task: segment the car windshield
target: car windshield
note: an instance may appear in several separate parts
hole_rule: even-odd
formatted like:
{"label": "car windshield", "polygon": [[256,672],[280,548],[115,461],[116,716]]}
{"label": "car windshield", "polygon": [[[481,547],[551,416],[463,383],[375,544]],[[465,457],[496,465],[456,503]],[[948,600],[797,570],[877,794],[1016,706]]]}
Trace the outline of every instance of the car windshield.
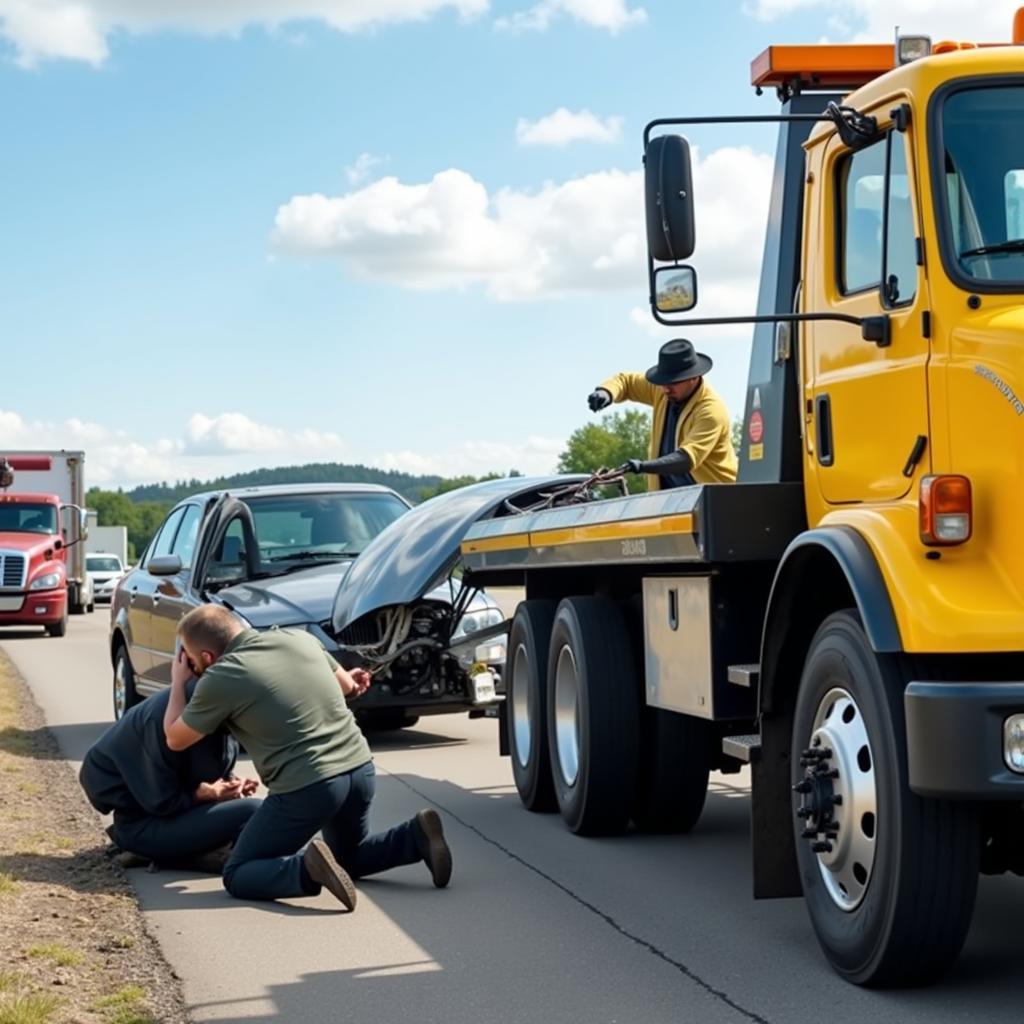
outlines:
{"label": "car windshield", "polygon": [[51,535],[57,533],[57,510],[54,506],[43,503],[0,503],[0,531],[37,533]]}
{"label": "car windshield", "polygon": [[115,557],[110,556],[100,557],[89,556],[86,561],[86,566],[88,571],[97,572],[120,572],[122,568],[120,561]]}
{"label": "car windshield", "polygon": [[983,288],[986,281],[1005,289],[1018,283],[1024,290],[1024,86],[968,87],[947,96],[942,108],[941,129],[944,200],[947,236],[952,245],[955,273],[968,277]]}
{"label": "car windshield", "polygon": [[383,529],[409,509],[396,495],[385,493],[319,493],[319,494],[276,496],[245,499],[253,515],[261,562],[272,571],[286,571],[289,566],[354,558]]}

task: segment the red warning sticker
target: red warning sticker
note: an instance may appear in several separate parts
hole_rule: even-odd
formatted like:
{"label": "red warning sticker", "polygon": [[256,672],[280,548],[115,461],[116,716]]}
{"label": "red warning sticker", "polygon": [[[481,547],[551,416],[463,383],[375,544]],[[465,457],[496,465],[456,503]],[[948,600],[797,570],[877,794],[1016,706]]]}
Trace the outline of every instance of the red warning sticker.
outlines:
{"label": "red warning sticker", "polygon": [[760,411],[755,410],[751,414],[748,424],[748,435],[751,442],[755,444],[760,443],[763,437],[764,429],[763,417]]}

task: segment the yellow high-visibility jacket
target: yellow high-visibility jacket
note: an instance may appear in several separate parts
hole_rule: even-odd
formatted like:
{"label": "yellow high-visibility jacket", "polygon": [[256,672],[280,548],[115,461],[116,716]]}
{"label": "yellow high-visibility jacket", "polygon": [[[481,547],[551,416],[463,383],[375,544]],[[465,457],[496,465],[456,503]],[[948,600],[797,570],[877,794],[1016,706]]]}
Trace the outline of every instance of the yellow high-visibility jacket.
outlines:
{"label": "yellow high-visibility jacket", "polygon": [[[721,483],[736,482],[738,462],[731,440],[731,424],[727,406],[705,379],[686,404],[678,421],[676,447],[689,455],[692,465],[691,474],[697,483]],[[599,385],[610,393],[614,402],[633,401],[652,406],[652,426],[648,459],[658,458],[669,398],[662,387],[652,384],[641,373],[619,373]],[[649,490],[660,489],[660,478],[649,474]]]}

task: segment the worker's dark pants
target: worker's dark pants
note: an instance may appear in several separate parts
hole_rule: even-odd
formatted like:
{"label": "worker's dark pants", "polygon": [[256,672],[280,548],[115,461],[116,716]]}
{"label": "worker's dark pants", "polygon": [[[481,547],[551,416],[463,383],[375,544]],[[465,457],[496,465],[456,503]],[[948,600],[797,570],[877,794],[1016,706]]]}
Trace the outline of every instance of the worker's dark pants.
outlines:
{"label": "worker's dark pants", "polygon": [[261,800],[253,798],[241,798],[214,803],[202,803],[178,815],[130,817],[114,812],[113,838],[120,848],[150,859],[167,863],[189,859],[235,842],[243,828],[260,806]]}
{"label": "worker's dark pants", "polygon": [[352,877],[357,878],[421,860],[411,819],[383,833],[369,834],[369,812],[375,788],[375,771],[371,761],[357,768],[292,792],[269,795],[241,833],[223,872],[225,888],[236,897],[255,900],[318,895],[321,887],[304,874],[302,849],[320,829],[336,859]]}

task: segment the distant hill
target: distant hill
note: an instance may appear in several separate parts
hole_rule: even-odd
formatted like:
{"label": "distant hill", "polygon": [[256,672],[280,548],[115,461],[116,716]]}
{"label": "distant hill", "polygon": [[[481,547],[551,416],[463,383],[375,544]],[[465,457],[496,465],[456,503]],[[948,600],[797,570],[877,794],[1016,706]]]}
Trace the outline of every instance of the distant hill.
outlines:
{"label": "distant hill", "polygon": [[339,463],[312,463],[307,465],[260,469],[206,481],[194,480],[138,486],[124,493],[134,502],[149,502],[174,503],[192,494],[202,491],[277,484],[345,482],[380,484],[391,488],[411,501],[418,501],[424,491],[436,489],[442,483],[442,477],[434,475],[415,475],[394,471],[386,471],[365,466]]}

